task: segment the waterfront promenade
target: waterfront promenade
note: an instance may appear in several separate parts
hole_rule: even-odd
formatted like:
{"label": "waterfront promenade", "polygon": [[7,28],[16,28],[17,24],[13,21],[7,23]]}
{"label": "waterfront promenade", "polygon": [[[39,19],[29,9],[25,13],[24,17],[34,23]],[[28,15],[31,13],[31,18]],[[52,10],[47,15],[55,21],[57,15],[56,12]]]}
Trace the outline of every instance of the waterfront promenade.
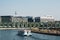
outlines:
{"label": "waterfront promenade", "polygon": [[17,30],[18,29],[19,30],[28,29],[30,28],[0,28],[0,30]]}

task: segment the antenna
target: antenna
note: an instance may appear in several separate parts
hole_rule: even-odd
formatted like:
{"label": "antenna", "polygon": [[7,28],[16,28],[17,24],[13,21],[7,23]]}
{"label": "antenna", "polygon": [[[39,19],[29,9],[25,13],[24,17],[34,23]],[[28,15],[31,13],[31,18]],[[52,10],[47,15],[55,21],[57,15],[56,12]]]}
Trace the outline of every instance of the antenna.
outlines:
{"label": "antenna", "polygon": [[16,17],[17,13],[15,10],[15,15]]}

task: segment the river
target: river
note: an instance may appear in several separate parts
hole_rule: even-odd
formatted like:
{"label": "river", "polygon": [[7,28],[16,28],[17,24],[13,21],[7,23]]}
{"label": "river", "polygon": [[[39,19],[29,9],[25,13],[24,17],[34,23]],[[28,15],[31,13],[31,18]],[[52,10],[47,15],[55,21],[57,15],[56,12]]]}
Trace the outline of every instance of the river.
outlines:
{"label": "river", "polygon": [[0,30],[0,40],[60,40],[60,36],[58,36],[46,35],[42,34],[32,33],[32,36],[27,36],[29,37],[25,36],[18,36],[17,33],[18,35],[18,30]]}

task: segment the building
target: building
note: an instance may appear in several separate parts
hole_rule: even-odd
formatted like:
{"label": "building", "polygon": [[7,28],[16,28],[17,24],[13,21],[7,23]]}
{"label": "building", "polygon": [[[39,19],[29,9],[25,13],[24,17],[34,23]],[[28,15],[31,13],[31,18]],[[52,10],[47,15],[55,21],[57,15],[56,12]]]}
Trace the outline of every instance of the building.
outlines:
{"label": "building", "polygon": [[12,22],[12,16],[0,16],[0,21],[3,23],[8,23]]}
{"label": "building", "polygon": [[16,16],[14,17],[13,18],[13,22],[27,22],[29,20],[25,17],[20,16]]}
{"label": "building", "polygon": [[55,20],[55,22],[54,20],[55,24],[60,24],[60,20]]}
{"label": "building", "polygon": [[33,22],[33,17],[29,16],[26,16],[27,19],[28,17],[28,22]]}
{"label": "building", "polygon": [[40,17],[35,17],[34,21],[35,19],[35,22],[40,22]]}
{"label": "building", "polygon": [[53,16],[42,16],[41,18],[41,22],[53,22],[55,20]]}
{"label": "building", "polygon": [[2,23],[9,22],[51,22],[55,21],[54,17],[52,16],[48,16],[36,17],[33,18],[32,16],[28,16],[24,17],[20,16],[0,16],[0,22],[4,22]]}

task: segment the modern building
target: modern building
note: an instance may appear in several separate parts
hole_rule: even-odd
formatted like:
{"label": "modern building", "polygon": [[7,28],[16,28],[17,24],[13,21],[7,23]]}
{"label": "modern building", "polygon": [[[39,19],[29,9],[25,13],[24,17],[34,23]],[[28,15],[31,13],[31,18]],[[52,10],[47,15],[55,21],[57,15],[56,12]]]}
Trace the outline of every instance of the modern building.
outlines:
{"label": "modern building", "polygon": [[34,21],[35,19],[35,22],[40,22],[40,17],[35,17]]}
{"label": "modern building", "polygon": [[53,16],[42,16],[41,18],[41,22],[53,22],[55,20]]}
{"label": "modern building", "polygon": [[33,22],[33,17],[31,16],[26,16],[27,19],[28,17],[28,22]]}
{"label": "modern building", "polygon": [[13,22],[27,22],[29,20],[25,17],[20,16],[16,16],[14,17],[13,18]]}
{"label": "modern building", "polygon": [[0,16],[0,21],[3,23],[8,23],[12,22],[12,16]]}
{"label": "modern building", "polygon": [[51,22],[55,21],[54,17],[52,16],[48,16],[36,17],[33,18],[32,16],[25,16],[27,17],[19,16],[0,16],[0,22]]}
{"label": "modern building", "polygon": [[60,20],[55,20],[55,24],[60,24]]}

